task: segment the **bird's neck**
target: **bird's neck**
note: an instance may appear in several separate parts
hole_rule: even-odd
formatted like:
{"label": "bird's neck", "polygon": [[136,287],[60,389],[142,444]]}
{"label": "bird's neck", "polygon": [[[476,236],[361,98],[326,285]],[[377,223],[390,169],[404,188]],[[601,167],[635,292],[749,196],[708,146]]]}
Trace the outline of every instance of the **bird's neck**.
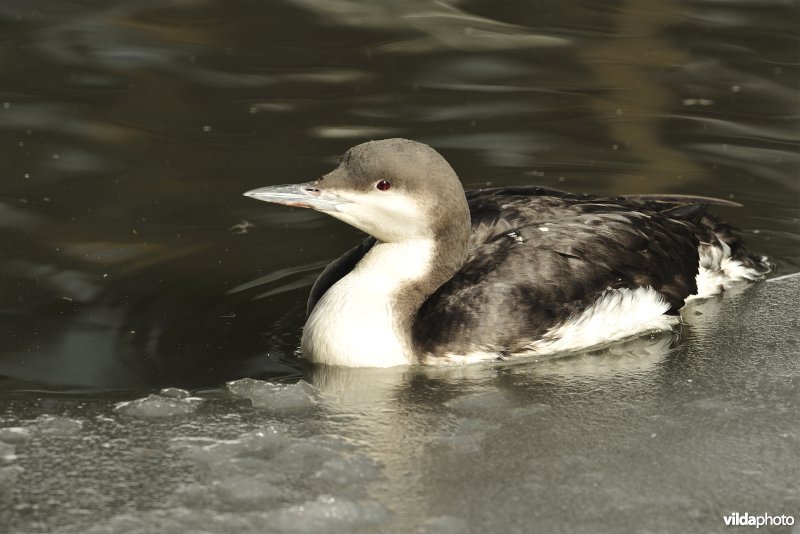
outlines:
{"label": "bird's neck", "polygon": [[411,327],[422,303],[462,266],[466,252],[466,238],[457,242],[431,238],[388,243],[378,242],[362,259],[353,270],[330,288],[316,305],[307,322],[303,333],[302,348],[303,354],[315,362],[336,365],[382,367],[418,363],[414,354]]}

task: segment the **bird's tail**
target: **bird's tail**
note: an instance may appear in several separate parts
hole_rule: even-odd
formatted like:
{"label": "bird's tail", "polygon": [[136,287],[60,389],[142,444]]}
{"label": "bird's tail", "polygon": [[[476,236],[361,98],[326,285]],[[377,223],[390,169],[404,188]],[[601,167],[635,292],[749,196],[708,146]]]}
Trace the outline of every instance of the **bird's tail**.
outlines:
{"label": "bird's tail", "polygon": [[745,246],[740,230],[730,225],[717,216],[708,212],[709,206],[741,207],[742,205],[732,201],[710,197],[682,195],[657,195],[632,195],[627,197],[645,203],[663,214],[693,224],[699,243],[699,272],[697,278],[698,292],[696,297],[704,297],[719,293],[726,288],[742,282],[759,280],[772,269],[767,257],[751,253]]}

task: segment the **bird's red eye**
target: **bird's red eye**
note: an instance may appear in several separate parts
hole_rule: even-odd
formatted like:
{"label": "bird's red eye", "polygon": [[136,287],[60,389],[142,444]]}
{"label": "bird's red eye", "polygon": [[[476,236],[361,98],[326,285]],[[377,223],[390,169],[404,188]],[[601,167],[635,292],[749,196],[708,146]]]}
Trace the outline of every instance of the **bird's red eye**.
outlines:
{"label": "bird's red eye", "polygon": [[376,184],[376,188],[381,191],[386,191],[390,189],[391,187],[391,183],[385,180],[381,180]]}

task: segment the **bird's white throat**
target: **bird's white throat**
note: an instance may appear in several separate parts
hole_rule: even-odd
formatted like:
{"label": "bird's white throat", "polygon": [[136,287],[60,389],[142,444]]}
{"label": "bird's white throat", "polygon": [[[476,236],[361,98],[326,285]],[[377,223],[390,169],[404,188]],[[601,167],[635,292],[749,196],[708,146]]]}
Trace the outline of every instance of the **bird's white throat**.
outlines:
{"label": "bird's white throat", "polygon": [[412,364],[414,359],[407,333],[400,331],[394,303],[400,292],[411,282],[425,278],[429,272],[435,249],[433,240],[409,240],[393,243],[378,242],[353,270],[330,288],[315,306],[306,323],[302,339],[302,354],[313,362],[333,365],[383,367]]}

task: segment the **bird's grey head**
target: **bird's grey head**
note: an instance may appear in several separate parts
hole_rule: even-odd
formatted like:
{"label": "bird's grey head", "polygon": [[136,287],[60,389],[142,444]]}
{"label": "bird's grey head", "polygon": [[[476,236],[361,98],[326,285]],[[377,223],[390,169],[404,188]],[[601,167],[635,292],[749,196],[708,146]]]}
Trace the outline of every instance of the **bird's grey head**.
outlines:
{"label": "bird's grey head", "polygon": [[357,145],[346,152],[337,168],[313,182],[289,186],[265,187],[244,194],[265,201],[312,208],[324,212],[368,233],[383,242],[393,242],[414,239],[430,239],[454,224],[458,226],[469,225],[469,213],[463,189],[454,171],[443,157],[431,147],[421,143],[404,139],[386,139]]}

